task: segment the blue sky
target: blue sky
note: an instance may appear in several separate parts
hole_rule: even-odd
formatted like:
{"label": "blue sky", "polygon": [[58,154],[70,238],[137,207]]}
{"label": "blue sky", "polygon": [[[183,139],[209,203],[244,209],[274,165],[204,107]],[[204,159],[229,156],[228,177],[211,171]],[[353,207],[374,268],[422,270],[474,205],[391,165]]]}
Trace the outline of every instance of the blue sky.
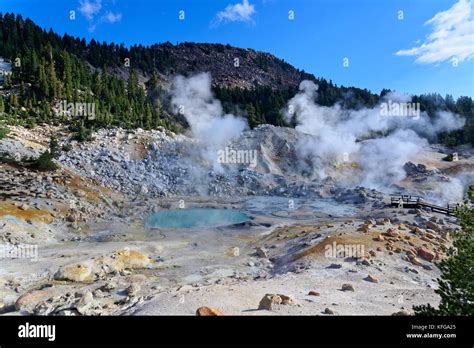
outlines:
{"label": "blue sky", "polygon": [[[383,87],[415,94],[433,92],[445,94],[474,96],[474,42],[473,7],[472,0],[40,0],[0,0],[0,11],[19,13],[34,20],[39,25],[62,34],[66,32],[72,35],[102,41],[130,44],[139,43],[144,45],[168,41],[174,43],[187,41],[217,43],[223,43],[270,52],[299,68],[318,76],[330,79],[339,85],[351,85],[369,89],[378,94]],[[349,67],[343,67],[343,58],[349,58]],[[70,19],[70,10],[77,12],[75,20]],[[289,11],[294,11],[294,20],[289,20]],[[184,21],[179,18],[180,10],[184,11]]]}

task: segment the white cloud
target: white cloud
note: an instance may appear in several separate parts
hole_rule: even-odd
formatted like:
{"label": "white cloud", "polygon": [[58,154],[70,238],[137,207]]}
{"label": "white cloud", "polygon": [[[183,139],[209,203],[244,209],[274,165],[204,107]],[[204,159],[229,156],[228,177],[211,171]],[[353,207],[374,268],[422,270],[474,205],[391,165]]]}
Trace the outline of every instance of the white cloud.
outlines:
{"label": "white cloud", "polygon": [[217,24],[229,22],[253,22],[252,16],[255,12],[255,5],[250,4],[248,0],[243,0],[243,2],[227,6],[223,11],[218,12],[214,20],[214,24]]}
{"label": "white cloud", "polygon": [[92,20],[97,13],[101,10],[102,6],[101,0],[92,1],[88,0],[81,0],[79,1],[80,7],[79,5],[79,10],[88,20]]}
{"label": "white cloud", "polygon": [[474,57],[474,35],[473,4],[472,0],[460,0],[449,9],[438,13],[432,18],[425,23],[425,25],[430,25],[434,28],[421,45],[408,49],[404,49],[396,52],[396,55],[403,56],[413,56],[417,57],[415,62],[427,64],[448,61],[460,63],[465,60],[468,60]]}
{"label": "white cloud", "polygon": [[78,10],[82,13],[89,23],[89,27],[88,28],[89,32],[93,32],[101,23],[110,23],[112,24],[118,22],[123,18],[121,13],[103,10],[102,0],[79,0],[79,5]]}
{"label": "white cloud", "polygon": [[105,13],[107,14],[103,16],[103,20],[106,22],[110,23],[114,23],[120,21],[122,17],[122,14],[120,13],[114,13],[109,11],[109,12]]}

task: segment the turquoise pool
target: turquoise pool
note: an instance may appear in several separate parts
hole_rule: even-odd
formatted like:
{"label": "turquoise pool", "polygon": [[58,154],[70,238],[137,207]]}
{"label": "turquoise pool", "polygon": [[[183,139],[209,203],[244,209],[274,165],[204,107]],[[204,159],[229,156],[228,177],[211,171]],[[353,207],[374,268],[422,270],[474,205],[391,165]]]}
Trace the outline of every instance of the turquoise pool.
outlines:
{"label": "turquoise pool", "polygon": [[188,209],[182,209],[162,211],[151,214],[146,220],[146,226],[153,228],[211,228],[227,226],[246,222],[250,220],[249,216],[239,211],[235,210],[204,208],[190,208]]}

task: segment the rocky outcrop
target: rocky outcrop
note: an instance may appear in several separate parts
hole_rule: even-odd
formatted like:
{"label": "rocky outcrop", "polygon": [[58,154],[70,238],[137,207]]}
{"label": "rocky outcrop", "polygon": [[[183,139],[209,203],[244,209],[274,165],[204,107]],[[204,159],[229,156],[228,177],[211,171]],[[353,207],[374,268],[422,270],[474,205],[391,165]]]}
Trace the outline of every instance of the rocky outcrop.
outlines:
{"label": "rocky outcrop", "polygon": [[408,176],[414,176],[426,174],[428,171],[425,165],[421,164],[419,164],[417,165],[411,162],[408,162],[404,164],[404,167],[403,167]]}
{"label": "rocky outcrop", "polygon": [[271,54],[250,49],[237,48],[229,45],[185,42],[177,45],[166,43],[152,46],[156,55],[166,55],[169,61],[173,61],[172,67],[161,76],[166,82],[170,79],[169,73],[189,75],[190,73],[206,71],[212,74],[214,84],[227,87],[252,88],[257,84],[279,88],[297,87],[300,81],[308,78],[308,74],[306,74]]}

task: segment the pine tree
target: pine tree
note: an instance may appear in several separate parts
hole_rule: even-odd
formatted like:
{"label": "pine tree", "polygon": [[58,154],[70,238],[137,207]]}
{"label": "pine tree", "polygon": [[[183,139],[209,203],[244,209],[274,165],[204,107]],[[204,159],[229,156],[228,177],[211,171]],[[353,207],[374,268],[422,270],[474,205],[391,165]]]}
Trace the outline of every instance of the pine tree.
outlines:
{"label": "pine tree", "polygon": [[12,108],[17,108],[18,106],[18,99],[16,94],[12,92],[9,96],[9,106]]}
{"label": "pine tree", "polygon": [[56,74],[55,67],[53,62],[52,61],[49,65],[48,63],[47,72],[47,79],[49,87],[49,100],[51,101],[58,97],[60,92],[59,90],[59,86],[58,81]]}
{"label": "pine tree", "polygon": [[149,80],[148,82],[147,80],[147,87],[150,91],[154,91],[157,87],[159,82],[158,74],[156,70],[157,69],[154,69],[152,74]]}
{"label": "pine tree", "polygon": [[46,75],[45,71],[44,64],[41,64],[39,68],[39,78],[40,92],[40,96],[44,98],[47,98],[49,95],[49,84]]}
{"label": "pine tree", "polygon": [[66,99],[70,99],[72,96],[73,83],[72,80],[72,69],[71,60],[69,54],[65,51],[63,51],[60,56],[61,58],[62,67],[61,75],[64,86],[64,92]]}
{"label": "pine tree", "polygon": [[136,97],[138,93],[138,77],[136,71],[133,69],[132,69],[129,75],[129,76],[127,84],[128,97],[132,99]]}
{"label": "pine tree", "polygon": [[49,150],[50,153],[53,158],[56,158],[59,154],[59,144],[57,139],[54,135],[50,137]]}
{"label": "pine tree", "polygon": [[258,121],[257,119],[255,107],[254,108],[253,104],[249,103],[246,108],[247,117],[250,128],[252,129],[258,125]]}

